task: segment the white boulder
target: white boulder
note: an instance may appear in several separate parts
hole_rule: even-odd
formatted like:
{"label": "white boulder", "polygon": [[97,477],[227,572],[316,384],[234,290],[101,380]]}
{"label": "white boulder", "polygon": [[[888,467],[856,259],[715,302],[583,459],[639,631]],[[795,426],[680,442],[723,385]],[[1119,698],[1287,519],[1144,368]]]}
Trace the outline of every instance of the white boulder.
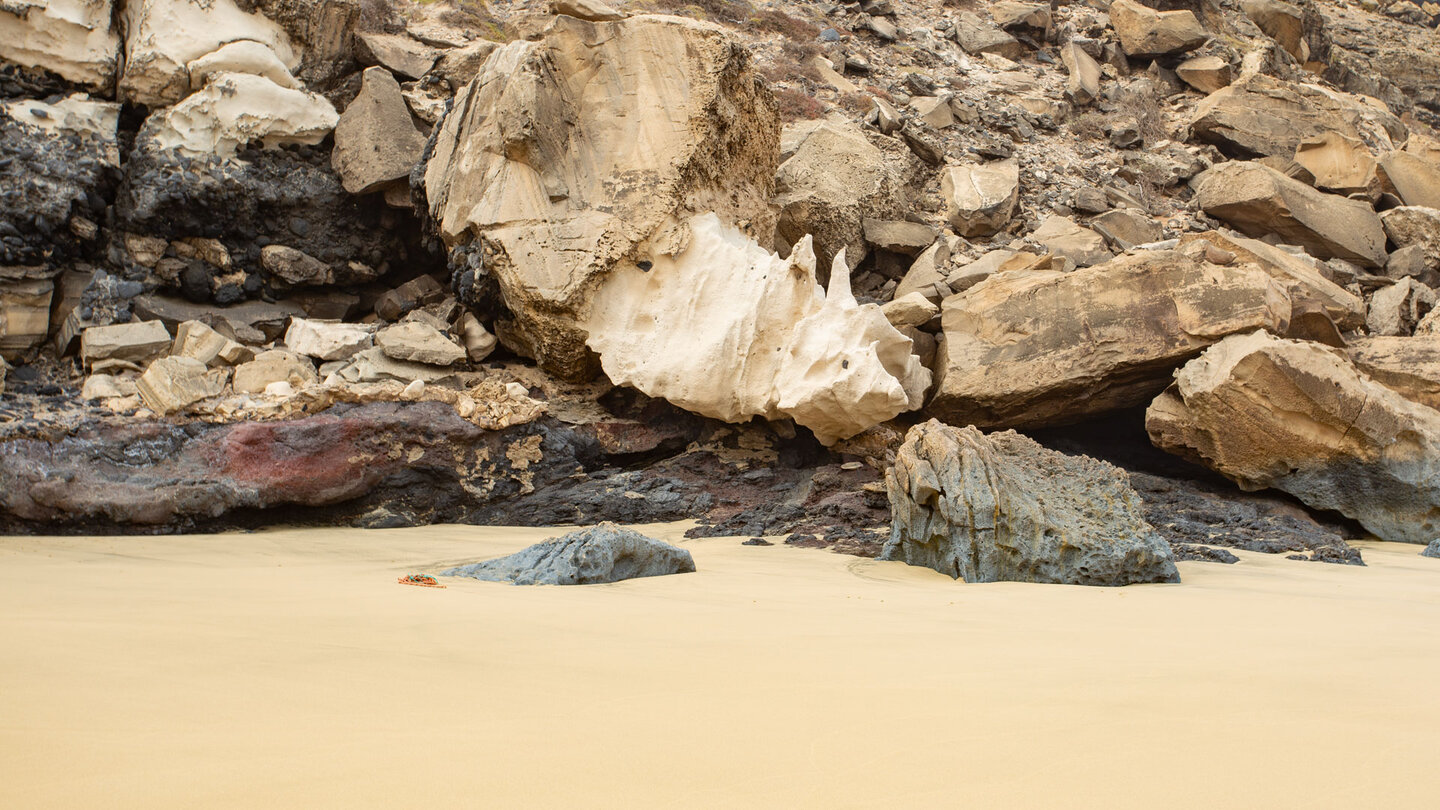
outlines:
{"label": "white boulder", "polygon": [[208,0],[202,3],[189,0],[130,0],[124,5],[125,61],[119,80],[119,96],[124,100],[154,108],[179,102],[190,92],[191,82],[187,65],[229,43],[247,40],[265,45],[291,72],[299,66],[300,58],[282,27],[258,12],[245,12],[232,0]]}
{"label": "white boulder", "polygon": [[67,80],[94,90],[106,90],[113,86],[120,52],[119,39],[112,27],[112,0],[11,0],[0,7],[0,61],[47,70]]}
{"label": "white boulder", "polygon": [[333,130],[338,120],[338,114],[332,104],[319,94],[283,87],[265,77],[238,73],[222,73],[214,75],[205,88],[172,107],[152,115],[145,123],[141,136],[151,138],[159,149],[176,149],[189,156],[216,155],[222,157],[233,156],[241,144],[259,140],[267,149],[289,144],[318,144]]}

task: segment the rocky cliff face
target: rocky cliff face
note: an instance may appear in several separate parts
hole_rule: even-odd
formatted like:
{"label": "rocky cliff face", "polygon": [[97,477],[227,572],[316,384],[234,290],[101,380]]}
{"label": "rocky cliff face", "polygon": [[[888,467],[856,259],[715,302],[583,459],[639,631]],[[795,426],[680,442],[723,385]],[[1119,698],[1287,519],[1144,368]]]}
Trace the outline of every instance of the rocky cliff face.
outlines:
{"label": "rocky cliff face", "polygon": [[[436,520],[705,519],[704,531],[815,534],[871,553],[886,510],[878,483],[910,424],[936,416],[956,426],[1041,431],[1102,418],[1149,424],[1157,445],[1249,486],[1275,487],[1390,538],[1425,539],[1373,514],[1429,515],[1428,450],[1381,431],[1308,430],[1304,465],[1250,433],[1284,434],[1261,417],[1288,402],[1296,372],[1245,376],[1234,368],[1315,368],[1421,425],[1440,386],[1428,357],[1440,263],[1440,151],[1433,4],[1257,0],[1231,5],[1134,2],[986,3],[960,9],[932,0],[822,4],[494,2],[486,5],[332,0],[33,0],[0,8],[0,354],[8,364],[0,420],[8,528],[177,529],[305,517],[376,525]],[[1182,474],[1139,487],[1156,532],[1191,549],[1224,541],[1195,527],[1224,481],[1191,491]],[[1354,561],[1326,531],[1276,528],[1274,539],[1231,526],[1249,545]],[[1379,482],[1370,501],[1335,497],[1336,470]],[[1254,418],[1218,421],[1208,408],[1225,397],[1260,406]],[[1315,423],[1359,425],[1342,400]],[[1215,371],[1245,341],[1270,343]]]}

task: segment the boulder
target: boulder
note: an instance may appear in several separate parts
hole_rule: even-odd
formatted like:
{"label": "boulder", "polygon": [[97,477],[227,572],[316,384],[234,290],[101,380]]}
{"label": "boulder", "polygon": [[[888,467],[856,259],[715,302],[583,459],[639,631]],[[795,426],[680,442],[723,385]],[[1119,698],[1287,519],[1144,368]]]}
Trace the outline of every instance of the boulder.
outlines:
{"label": "boulder", "polygon": [[1386,177],[1393,186],[1406,206],[1419,206],[1440,210],[1440,163],[1433,163],[1408,152],[1390,152],[1380,159],[1380,165]]}
{"label": "boulder", "polygon": [[587,378],[596,368],[582,325],[594,290],[616,270],[630,270],[647,257],[678,250],[669,240],[678,223],[699,212],[713,212],[730,224],[743,224],[761,244],[773,244],[774,217],[770,207],[779,150],[779,120],[774,100],[750,65],[749,53],[716,24],[668,16],[639,16],[612,22],[593,22],[558,15],[538,40],[509,42],[491,54],[480,73],[458,97],[436,133],[423,177],[431,214],[447,247],[478,246],[514,318],[500,335],[513,348],[533,357],[549,372],[570,380]]}
{"label": "boulder", "polygon": [[928,248],[934,243],[937,235],[934,229],[922,223],[903,221],[867,218],[863,220],[863,236],[869,244],[880,249],[915,257]]}
{"label": "boulder", "polygon": [[1425,544],[1440,534],[1440,412],[1411,401],[1359,371],[1341,351],[1313,343],[1284,340],[1264,333],[1229,337],[1186,365],[1176,376],[1175,384],[1151,404],[1146,415],[1146,428],[1155,446],[1209,467],[1250,491],[1271,487],[1290,493],[1312,508],[1337,511],[1353,519],[1384,540]]}
{"label": "boulder", "polygon": [[261,248],[261,265],[280,286],[320,286],[334,283],[336,274],[330,265],[296,248],[279,244],[269,244]]}
{"label": "boulder", "polygon": [[1153,58],[1178,54],[1193,50],[1206,42],[1210,36],[1190,10],[1157,11],[1132,0],[1115,0],[1109,7],[1110,19],[1126,55],[1135,58]]}
{"label": "boulder", "polygon": [[209,367],[224,365],[236,365],[252,359],[253,353],[250,349],[220,334],[204,323],[192,320],[181,323],[177,329],[172,351],[173,356],[182,356],[197,360]]}
{"label": "boulder", "polygon": [[1317,261],[1304,253],[1293,253],[1262,241],[1241,236],[1232,232],[1209,231],[1196,234],[1186,234],[1180,238],[1178,248],[1190,251],[1192,245],[1203,246],[1207,260],[1225,264],[1236,262],[1256,264],[1284,285],[1297,311],[1317,311],[1343,331],[1353,331],[1365,325],[1366,306],[1361,298],[1330,280]]}
{"label": "boulder", "polygon": [[954,37],[956,41],[966,53],[977,55],[994,54],[1010,60],[1017,60],[1023,57],[1026,51],[1025,47],[1010,34],[970,12],[963,11],[954,16]]}
{"label": "boulder", "polygon": [[1409,277],[1399,280],[1394,284],[1376,291],[1370,298],[1366,323],[1368,331],[1373,335],[1390,336],[1410,336],[1424,317],[1436,306],[1436,292],[1421,282]]}
{"label": "boulder", "polygon": [[623,19],[625,14],[598,0],[552,0],[551,6],[555,13],[566,15],[589,21],[611,21]]}
{"label": "boulder", "polygon": [[384,327],[375,334],[375,343],[387,357],[396,360],[440,366],[449,366],[463,361],[467,358],[466,351],[433,326],[415,321],[407,321]]}
{"label": "boulder", "polygon": [[82,400],[89,401],[134,396],[139,394],[135,379],[128,377],[110,375],[101,373],[88,375],[82,385],[80,396]]}
{"label": "boulder", "polygon": [[1009,222],[1017,205],[1019,186],[1018,164],[1014,159],[980,165],[970,164],[947,167],[942,174],[941,192],[946,204],[946,219],[959,235],[967,237],[991,235],[1003,229]]}
{"label": "boulder", "polygon": [[1241,7],[1247,16],[1259,26],[1262,31],[1273,39],[1302,66],[1309,61],[1310,53],[1305,37],[1304,11],[1300,7],[1277,0],[1242,0]]}
{"label": "boulder", "polygon": [[[128,0],[123,5],[122,20],[125,33],[125,59],[118,83],[118,94],[121,100],[154,108],[176,104],[189,94],[191,84],[187,65],[229,43],[246,40],[264,44],[291,73],[300,65],[300,55],[281,26],[257,11],[243,11],[234,0],[210,0],[200,3],[189,0]],[[243,92],[253,89],[243,86],[235,89]]]}
{"label": "boulder", "polygon": [[1102,235],[1117,249],[1125,250],[1135,246],[1159,241],[1164,237],[1163,229],[1155,219],[1138,210],[1130,209],[1114,209],[1094,217],[1089,224],[1091,228]]}
{"label": "boulder", "polygon": [[362,324],[327,322],[302,318],[293,318],[284,336],[285,347],[294,352],[324,362],[348,359],[358,352],[373,347],[375,330],[372,325]]}
{"label": "boulder", "polygon": [[347,191],[353,194],[366,194],[409,176],[425,149],[426,137],[415,126],[398,83],[385,68],[373,67],[364,70],[361,91],[340,116],[335,128],[335,147],[332,153],[332,163]]}
{"label": "boulder", "polygon": [[471,363],[478,363],[484,360],[494,351],[498,342],[494,335],[488,331],[472,313],[466,312],[461,317],[458,329],[460,337],[465,349],[467,357]]}
{"label": "boulder", "polygon": [[1169,544],[1143,518],[1143,506],[1124,471],[1102,461],[1052,451],[1011,430],[987,435],[972,427],[956,428],[932,420],[910,429],[885,479],[892,517],[891,535],[878,558],[927,567],[969,583],[1007,581],[1104,586],[1180,581]]}
{"label": "boulder", "polygon": [[172,339],[164,324],[154,320],[102,326],[93,326],[85,329],[81,336],[81,358],[87,366],[105,360],[125,360],[142,364],[170,352]]}
{"label": "boulder", "polygon": [[1293,159],[1314,177],[1313,185],[1320,189],[1343,195],[1362,194],[1373,198],[1379,194],[1378,163],[1362,142],[1336,132],[1329,132],[1300,141]]}
{"label": "boulder", "polygon": [[898,299],[915,292],[920,292],[929,300],[938,303],[952,293],[946,282],[947,267],[950,255],[950,248],[947,240],[942,237],[919,255],[894,290],[893,298]]}
{"label": "boulder", "polygon": [[363,64],[377,66],[386,71],[411,79],[418,79],[430,72],[441,52],[404,34],[390,34],[374,32],[356,33],[357,54]]}
{"label": "boulder", "polygon": [[1175,73],[1184,82],[1200,92],[1207,94],[1213,93],[1229,85],[1233,79],[1230,64],[1215,56],[1198,56],[1186,60],[1177,65]]}
{"label": "boulder", "polygon": [[988,10],[994,23],[1004,30],[1031,36],[1042,42],[1048,39],[1052,29],[1052,17],[1049,6],[1039,3],[1011,2],[1007,0],[989,5]]}
{"label": "boulder", "polygon": [[1178,251],[1143,251],[1069,273],[1052,270],[1017,270],[1000,273],[945,301],[942,308],[943,339],[936,392],[924,412],[953,424],[1024,428],[1079,422],[1105,412],[1143,404],[1165,388],[1173,370],[1225,335],[1257,329],[1285,331],[1292,313],[1292,299],[1284,284],[1255,263],[1238,263],[1222,266],[1194,259]]}
{"label": "boulder", "polygon": [[420,275],[381,295],[376,301],[374,308],[376,315],[386,321],[397,321],[402,317],[420,307],[439,302],[445,298],[446,291],[434,277],[427,275]]}
{"label": "boulder", "polygon": [[597,292],[586,329],[608,379],[703,415],[732,422],[789,417],[812,430],[824,445],[848,437],[921,405],[931,376],[913,355],[910,341],[889,325],[878,305],[858,305],[849,289],[849,274],[842,253],[833,261],[828,292],[815,281],[815,257],[806,238],[783,260],[708,213],[686,223],[685,249],[673,256],[655,255],[651,268],[620,267]]}
{"label": "boulder", "polygon": [[189,357],[172,356],[161,358],[152,363],[136,382],[136,390],[145,406],[159,415],[168,416],[204,399],[220,395],[224,390],[226,370],[220,369],[208,369],[203,362]]}
{"label": "boulder", "polygon": [[1385,236],[1379,218],[1367,203],[1334,195],[1325,194],[1270,168],[1254,162],[1227,162],[1216,165],[1195,179],[1196,201],[1205,212],[1230,224],[1242,232],[1255,237],[1275,235],[1287,243],[1299,245],[1320,259],[1340,258],[1368,268],[1382,267],[1386,261]]}
{"label": "boulder", "polygon": [[1440,537],[1432,541],[1421,552],[1421,556],[1431,558],[1440,558]]}
{"label": "boulder", "polygon": [[352,383],[395,381],[408,384],[418,381],[429,384],[446,378],[454,374],[450,368],[399,360],[386,356],[381,348],[374,347],[360,351],[353,355],[349,363],[337,372],[342,380]]}
{"label": "boulder", "polygon": [[119,40],[112,22],[115,4],[110,0],[77,0],[73,2],[56,2],[52,0],[16,0],[0,8],[0,61],[47,71],[88,90],[108,93],[114,86],[120,49]]}
{"label": "boulder", "polygon": [[157,112],[146,120],[139,138],[153,140],[155,148],[163,150],[173,149],[187,156],[233,156],[241,145],[257,142],[270,149],[289,144],[319,144],[334,128],[339,118],[329,101],[319,94],[283,87],[265,77],[238,73],[223,73],[213,76],[205,88],[172,107]]}
{"label": "boulder", "polygon": [[263,393],[269,385],[278,382],[285,382],[297,389],[318,379],[313,364],[307,359],[290,351],[278,350],[261,351],[254,359],[235,367],[232,385],[237,393]]}
{"label": "boulder", "polygon": [[1077,267],[1088,267],[1107,261],[1114,257],[1106,248],[1106,240],[1093,230],[1080,226],[1067,217],[1052,214],[1046,218],[1030,237],[1056,255],[1074,262]]}
{"label": "boulder", "polygon": [[1101,70],[1099,64],[1072,39],[1060,47],[1061,60],[1068,74],[1066,82],[1066,94],[1076,105],[1083,106],[1093,102],[1100,97]]}
{"label": "boulder", "polygon": [[929,96],[920,96],[912,99],[911,104],[921,122],[937,130],[952,126],[955,121],[949,97]]}
{"label": "boulder", "polygon": [[1244,158],[1267,156],[1291,158],[1302,140],[1333,131],[1362,142],[1376,154],[1387,153],[1406,138],[1406,127],[1379,102],[1372,98],[1343,93],[1315,85],[1291,83],[1263,74],[1257,74],[1212,93],[1197,104],[1191,116],[1190,127],[1192,139],[1213,144],[1229,157]]}
{"label": "boulder", "polygon": [[862,226],[866,218],[892,219],[908,208],[909,151],[891,139],[878,139],[891,142],[883,148],[852,123],[835,121],[806,122],[786,128],[782,155],[786,154],[776,173],[776,204],[780,209],[776,229],[778,240],[789,246],[810,234],[814,250],[825,262],[844,249],[851,270],[869,253]]}
{"label": "boulder", "polygon": [[1345,348],[1347,357],[1361,372],[1412,401],[1440,410],[1440,335],[1431,334],[1412,337],[1398,337],[1376,336],[1352,337]]}
{"label": "boulder", "polygon": [[689,551],[645,536],[632,530],[607,522],[540,543],[509,556],[445,570],[442,576],[460,576],[489,581],[510,582],[517,585],[581,585],[610,583],[637,578],[696,572],[696,567]]}
{"label": "boulder", "polygon": [[284,88],[300,90],[304,87],[290,72],[288,68],[270,47],[253,40],[240,40],[225,44],[216,50],[188,63],[186,67],[192,92],[202,89],[212,76],[223,73],[237,73],[261,76]]}
{"label": "boulder", "polygon": [[[5,278],[6,273],[0,276],[0,358],[16,359],[28,350],[44,341],[49,331],[50,310],[54,291],[54,283],[44,278]],[[1,274],[7,268],[0,268]]]}
{"label": "boulder", "polygon": [[939,313],[939,307],[921,292],[912,292],[884,304],[881,308],[887,320],[897,328],[910,326],[917,327],[927,323]]}
{"label": "boulder", "polygon": [[1385,232],[1391,242],[1399,249],[1419,247],[1425,256],[1428,269],[1440,271],[1440,209],[1410,206],[1403,206],[1380,212],[1380,218]]}

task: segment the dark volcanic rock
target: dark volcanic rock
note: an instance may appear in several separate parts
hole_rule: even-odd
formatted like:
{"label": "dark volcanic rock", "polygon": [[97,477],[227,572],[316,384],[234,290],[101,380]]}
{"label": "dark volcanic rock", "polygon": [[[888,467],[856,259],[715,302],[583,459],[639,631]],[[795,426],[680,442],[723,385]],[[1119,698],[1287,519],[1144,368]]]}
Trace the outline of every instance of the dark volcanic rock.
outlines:
{"label": "dark volcanic rock", "polygon": [[507,581],[519,585],[576,585],[609,583],[635,578],[694,572],[696,568],[690,552],[610,523],[604,523],[537,544],[505,557],[450,569],[441,573],[447,576],[461,576],[490,581]]}
{"label": "dark volcanic rock", "polygon": [[1426,548],[1421,551],[1421,556],[1432,558],[1440,558],[1440,538],[1429,543]]}

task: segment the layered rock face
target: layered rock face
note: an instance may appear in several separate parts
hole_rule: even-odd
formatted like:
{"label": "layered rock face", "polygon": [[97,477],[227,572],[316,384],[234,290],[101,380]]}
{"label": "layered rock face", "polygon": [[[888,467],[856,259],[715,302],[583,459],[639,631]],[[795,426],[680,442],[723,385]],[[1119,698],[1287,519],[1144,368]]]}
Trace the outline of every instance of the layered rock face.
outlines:
{"label": "layered rock face", "polygon": [[933,420],[911,429],[886,480],[892,515],[892,532],[879,558],[932,568],[968,583],[1008,581],[1113,586],[1147,582],[1179,582],[1170,547],[1142,517],[1141,503],[1122,470],[1084,456],[1071,456],[1045,449],[1024,436],[1009,431],[987,435],[972,427],[957,429]]}
{"label": "layered rock face", "polygon": [[520,585],[579,585],[612,583],[629,579],[695,572],[696,568],[690,552],[611,523],[603,523],[594,527],[578,530],[502,558],[449,569],[441,574],[493,581],[505,581]]}
{"label": "layered rock face", "polygon": [[1175,385],[1154,401],[1147,411],[1146,427],[1156,446],[1210,467],[1246,489],[1273,487],[1288,492],[1314,508],[1334,510],[1354,519],[1384,540],[1426,544],[1440,533],[1440,412],[1416,403],[1358,370],[1341,352],[1316,344],[1285,340],[1261,333],[1228,338],[1185,366],[1176,376]]}
{"label": "layered rock face", "polygon": [[717,26],[669,17],[635,17],[619,22],[590,22],[558,16],[538,42],[511,42],[492,53],[438,130],[424,178],[430,209],[447,244],[455,247],[477,242],[515,320],[498,336],[551,372],[567,378],[585,377],[595,368],[582,326],[593,290],[619,265],[633,269],[656,253],[677,251],[664,243],[667,230],[694,213],[716,212],[725,223],[743,226],[761,243],[770,245],[775,221],[769,205],[778,155],[779,124],[771,97],[750,69],[745,51]]}
{"label": "layered rock face", "polygon": [[783,260],[723,225],[715,214],[691,218],[680,237],[686,247],[675,256],[655,255],[650,268],[620,267],[596,290],[586,330],[608,378],[700,414],[733,422],[761,416],[772,420],[788,416],[812,430],[827,445],[921,405],[931,376],[912,353],[912,341],[894,329],[876,304],[858,306],[850,292],[843,251],[834,258],[828,293],[815,282],[815,257],[806,238]]}

